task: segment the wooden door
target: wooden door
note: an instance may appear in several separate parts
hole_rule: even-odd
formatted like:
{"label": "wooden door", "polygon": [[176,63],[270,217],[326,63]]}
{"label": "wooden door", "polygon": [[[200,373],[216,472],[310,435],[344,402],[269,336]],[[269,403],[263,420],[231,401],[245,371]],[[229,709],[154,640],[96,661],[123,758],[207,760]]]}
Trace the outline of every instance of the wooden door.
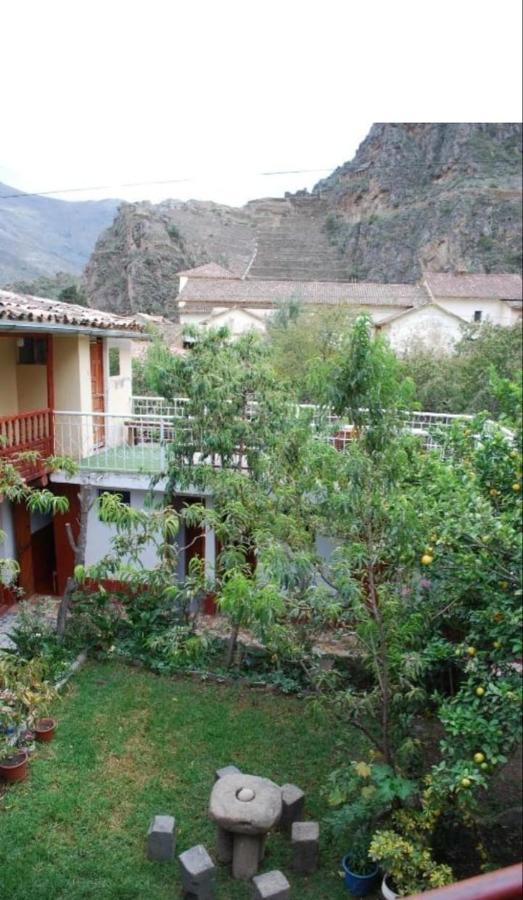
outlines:
{"label": "wooden door", "polygon": [[[91,379],[92,409],[93,413],[105,411],[104,390],[103,339],[97,338],[90,341],[90,361]],[[105,443],[105,421],[103,416],[97,416],[93,415],[93,437],[95,447],[103,447]]]}
{"label": "wooden door", "polygon": [[18,584],[24,591],[26,596],[31,596],[35,591],[31,534],[31,523],[30,514],[24,503],[13,503],[12,508],[14,533],[16,552],[16,556],[20,569],[18,579]]}

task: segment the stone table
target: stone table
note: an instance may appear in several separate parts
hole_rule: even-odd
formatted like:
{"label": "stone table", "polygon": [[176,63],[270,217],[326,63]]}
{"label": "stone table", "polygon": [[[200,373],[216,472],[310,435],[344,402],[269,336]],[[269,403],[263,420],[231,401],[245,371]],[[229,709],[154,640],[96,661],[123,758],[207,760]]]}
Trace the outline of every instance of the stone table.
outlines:
{"label": "stone table", "polygon": [[225,775],[216,782],[211,793],[209,809],[209,817],[218,825],[218,856],[221,862],[232,862],[232,873],[234,878],[249,880],[257,873],[259,864],[263,856],[265,836],[279,821],[282,811],[282,796],[280,787],[269,779],[239,773]]}

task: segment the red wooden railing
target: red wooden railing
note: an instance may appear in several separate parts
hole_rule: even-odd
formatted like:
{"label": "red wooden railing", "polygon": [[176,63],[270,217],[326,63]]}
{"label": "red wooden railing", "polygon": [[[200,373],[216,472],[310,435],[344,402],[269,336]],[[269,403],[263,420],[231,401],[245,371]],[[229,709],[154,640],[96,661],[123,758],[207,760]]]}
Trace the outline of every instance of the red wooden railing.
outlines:
{"label": "red wooden railing", "polygon": [[439,888],[411,896],[408,900],[519,900],[523,895],[523,873],[522,864],[518,864],[453,884],[446,887]]}
{"label": "red wooden railing", "polygon": [[0,455],[16,465],[17,469],[24,478],[35,478],[45,473],[46,468],[41,460],[35,463],[19,459],[19,454],[29,451],[37,451],[42,460],[53,454],[54,441],[53,411],[47,408],[30,411],[7,417],[0,417]]}

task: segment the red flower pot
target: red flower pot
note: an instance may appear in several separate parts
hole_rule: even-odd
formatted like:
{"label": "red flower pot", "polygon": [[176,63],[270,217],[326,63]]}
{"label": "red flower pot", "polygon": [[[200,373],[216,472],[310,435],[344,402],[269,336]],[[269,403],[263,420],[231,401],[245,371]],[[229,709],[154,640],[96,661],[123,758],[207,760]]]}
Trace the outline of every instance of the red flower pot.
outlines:
{"label": "red flower pot", "polygon": [[34,727],[35,739],[42,742],[47,742],[52,740],[54,736],[56,727],[56,720],[49,718],[44,718],[37,721]]}
{"label": "red flower pot", "polygon": [[0,775],[6,782],[15,782],[24,780],[27,776],[28,772],[28,755],[26,750],[17,750],[14,749],[13,755],[5,758],[0,761]]}

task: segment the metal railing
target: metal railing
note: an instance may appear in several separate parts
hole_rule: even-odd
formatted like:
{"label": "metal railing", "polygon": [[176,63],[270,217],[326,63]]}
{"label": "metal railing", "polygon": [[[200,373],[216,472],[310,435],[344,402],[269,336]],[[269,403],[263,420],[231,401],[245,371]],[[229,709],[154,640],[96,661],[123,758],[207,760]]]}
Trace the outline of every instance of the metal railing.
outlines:
{"label": "metal railing", "polygon": [[58,453],[71,457],[78,463],[79,468],[93,472],[116,472],[156,474],[164,470],[166,461],[166,447],[173,441],[175,420],[172,416],[93,413],[81,413],[74,411],[55,411],[55,446]]}
{"label": "metal railing", "polygon": [[[180,446],[187,446],[188,454],[195,445],[187,398],[177,398],[168,407],[163,405],[162,398],[149,398],[133,397],[133,410],[141,409],[142,413],[119,414],[105,413],[82,413],[75,411],[55,411],[54,416],[55,452],[72,457],[84,470],[156,474],[165,470],[169,444],[175,442]],[[420,437],[425,448],[445,451],[445,434],[456,421],[470,420],[472,416],[419,412],[412,412],[406,416],[402,427]],[[304,404],[296,408],[297,415],[304,414],[308,416],[312,427],[320,438],[329,440],[335,448],[342,451],[355,435],[354,426],[335,416],[327,410]],[[246,414],[250,417],[255,415],[256,408],[253,404]],[[167,408],[175,411],[167,414],[153,411]],[[205,460],[213,465],[219,465],[219,459]],[[198,453],[193,453],[193,462],[198,462]]]}
{"label": "metal railing", "polygon": [[183,417],[186,413],[186,409],[189,402],[189,398],[180,397],[176,398],[170,403],[162,397],[139,396],[133,395],[132,400],[132,414],[140,416],[162,416]]}

